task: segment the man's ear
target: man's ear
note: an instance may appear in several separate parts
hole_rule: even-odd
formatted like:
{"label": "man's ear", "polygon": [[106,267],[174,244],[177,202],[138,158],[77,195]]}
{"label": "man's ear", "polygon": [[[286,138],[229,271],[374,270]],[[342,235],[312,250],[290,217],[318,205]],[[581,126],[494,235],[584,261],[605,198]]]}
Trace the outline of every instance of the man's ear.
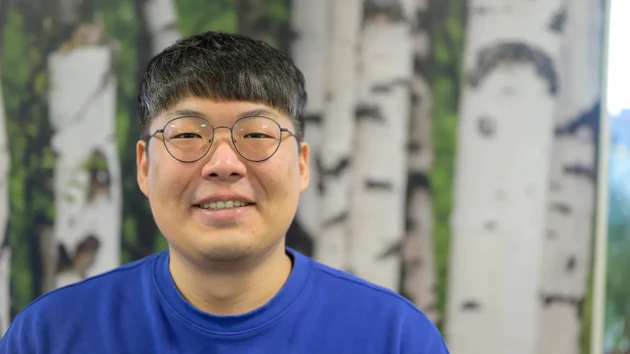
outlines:
{"label": "man's ear", "polygon": [[148,197],[148,169],[149,165],[148,146],[147,141],[143,140],[139,140],[136,145],[136,154],[137,176],[137,181],[140,189],[144,195]]}
{"label": "man's ear", "polygon": [[300,191],[303,192],[308,186],[310,178],[310,163],[309,159],[310,149],[308,143],[304,142],[300,142],[299,158],[300,180],[301,184],[300,187]]}

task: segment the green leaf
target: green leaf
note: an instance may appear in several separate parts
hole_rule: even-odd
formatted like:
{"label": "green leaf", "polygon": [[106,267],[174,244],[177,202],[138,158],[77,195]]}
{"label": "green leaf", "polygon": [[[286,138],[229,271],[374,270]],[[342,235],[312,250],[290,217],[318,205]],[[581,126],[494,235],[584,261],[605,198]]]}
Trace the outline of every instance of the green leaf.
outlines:
{"label": "green leaf", "polygon": [[165,237],[160,233],[159,232],[156,236],[156,240],[155,247],[156,245],[154,252],[161,252],[167,250],[168,250],[168,243]]}
{"label": "green leaf", "polygon": [[47,94],[48,92],[48,76],[46,72],[40,71],[35,76],[35,80],[33,84],[35,93],[39,96],[43,96]]}

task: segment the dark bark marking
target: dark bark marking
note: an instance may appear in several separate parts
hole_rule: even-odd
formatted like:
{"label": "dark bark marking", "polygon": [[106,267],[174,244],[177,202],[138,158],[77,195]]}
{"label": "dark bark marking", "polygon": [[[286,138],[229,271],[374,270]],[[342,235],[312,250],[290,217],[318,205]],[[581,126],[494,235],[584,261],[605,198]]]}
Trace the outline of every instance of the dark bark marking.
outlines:
{"label": "dark bark marking", "polygon": [[424,266],[424,262],[420,259],[418,258],[414,258],[405,262],[406,266],[407,264],[408,269],[412,269],[417,270],[423,267]]}
{"label": "dark bark marking", "polygon": [[303,119],[305,123],[310,124],[308,123],[312,124],[321,125],[323,121],[322,114],[318,113],[315,113],[311,114],[307,114],[303,115]]}
{"label": "dark bark marking", "polygon": [[287,39],[290,42],[288,43],[292,43],[302,38],[302,33],[300,33],[300,31],[296,29],[289,24],[288,28]]}
{"label": "dark bark marking", "polygon": [[[593,143],[593,148],[596,152],[599,145],[600,123],[601,119],[600,114],[601,103],[598,99],[590,108],[583,112],[575,119],[568,122],[564,125],[556,127],[555,132],[555,137],[575,135],[578,130],[585,128],[591,131],[594,140]],[[599,154],[595,154],[595,162],[592,167],[578,166],[567,166],[563,169],[565,173],[572,173],[582,175],[588,178],[594,183],[596,183],[598,178],[598,172],[597,167],[599,164]]]}
{"label": "dark bark marking", "polygon": [[309,257],[312,257],[314,253],[314,246],[313,239],[309,233],[304,228],[296,216],[291,224],[287,232],[286,237],[286,242],[287,246]]}
{"label": "dark bark marking", "polygon": [[376,260],[381,260],[386,259],[392,257],[397,257],[402,255],[404,239],[400,239],[389,246],[382,252],[377,256]]}
{"label": "dark bark marking", "polygon": [[380,107],[376,105],[372,105],[364,103],[357,105],[355,112],[355,117],[357,121],[366,120],[372,120],[378,122],[386,122]]}
{"label": "dark bark marking", "polygon": [[435,302],[431,302],[433,303],[428,304],[424,307],[421,310],[425,312],[433,312],[437,311],[437,306]]}
{"label": "dark bark marking", "polygon": [[497,126],[496,120],[492,118],[485,116],[483,116],[478,119],[478,129],[482,137],[486,138],[490,138],[494,136],[496,132]]}
{"label": "dark bark marking", "polygon": [[567,261],[566,268],[567,272],[571,272],[575,269],[577,261],[576,257],[577,256],[573,255],[569,257]]}
{"label": "dark bark marking", "polygon": [[103,195],[111,199],[111,176],[107,159],[104,153],[99,149],[95,149],[87,159],[84,166],[89,175],[89,184],[88,191],[86,195],[86,202],[89,204],[93,203],[98,195]]}
{"label": "dark bark marking", "polygon": [[405,21],[404,10],[399,1],[387,1],[385,2],[377,0],[365,0],[363,5],[362,28],[363,28],[369,23],[378,21],[379,22],[385,21],[392,22],[400,22]]}
{"label": "dark bark marking", "polygon": [[418,171],[413,171],[408,173],[407,180],[407,188],[406,186],[407,194],[405,204],[406,217],[405,220],[405,229],[407,232],[416,230],[419,226],[416,221],[415,217],[411,215],[411,203],[414,193],[419,189],[427,191],[430,195],[431,189],[430,180],[428,174],[424,172]]}
{"label": "dark bark marking", "polygon": [[565,203],[555,202],[551,202],[550,205],[550,210],[565,215],[569,215],[572,211],[570,206],[569,205]]}
{"label": "dark bark marking", "polygon": [[319,174],[318,186],[318,190],[320,194],[324,194],[326,191],[325,184],[327,179],[331,177],[337,178],[341,176],[344,171],[350,167],[350,157],[347,156],[339,160],[336,165],[335,165],[330,168],[324,168],[322,160],[319,154],[315,158],[315,164]]}
{"label": "dark bark marking", "polygon": [[416,141],[411,140],[409,141],[408,142],[406,148],[407,153],[410,154],[418,154],[422,149],[423,148],[422,143],[420,143]]}
{"label": "dark bark marking", "polygon": [[549,25],[549,29],[553,32],[559,33],[563,32],[566,24],[567,16],[567,6],[565,5],[560,8],[553,16],[551,20]]}
{"label": "dark bark marking", "polygon": [[400,86],[405,87],[409,87],[410,83],[408,79],[398,78],[388,82],[377,84],[371,87],[371,92],[376,93],[388,93],[392,91],[395,87]]}
{"label": "dark bark marking", "polygon": [[598,100],[588,109],[581,113],[574,119],[561,126],[555,127],[555,135],[556,137],[576,134],[578,130],[584,127],[591,131],[596,140],[599,136],[600,114],[600,101]]}
{"label": "dark bark marking", "polygon": [[530,63],[534,66],[539,77],[547,82],[549,94],[556,95],[558,90],[558,75],[553,61],[545,52],[540,49],[521,42],[504,42],[491,45],[478,51],[477,56],[476,66],[469,74],[468,84],[474,87],[478,87],[484,79],[488,76],[502,64],[520,62]]}
{"label": "dark bark marking", "polygon": [[479,311],[481,308],[481,304],[476,300],[467,300],[463,302],[461,306],[461,309],[465,311]]}
{"label": "dark bark marking", "polygon": [[583,176],[595,184],[597,182],[596,178],[597,172],[595,168],[590,167],[582,165],[574,164],[570,165],[564,166],[563,171],[565,173],[579,176]]}
{"label": "dark bark marking", "polygon": [[419,226],[415,219],[410,217],[409,213],[407,213],[405,221],[405,230],[409,232],[410,231],[416,231]]}
{"label": "dark bark marking", "polygon": [[364,185],[365,189],[370,190],[378,190],[393,191],[393,186],[392,182],[388,181],[379,180],[371,179],[367,179],[364,181]]}
{"label": "dark bark marking", "polygon": [[[83,239],[76,243],[73,252],[69,252],[63,243],[58,242],[58,258],[56,266],[56,275],[65,271],[72,270],[76,271],[82,278],[86,278],[86,271],[91,267],[101,245],[99,238],[94,233],[88,233]],[[79,258],[83,261],[78,262]]]}
{"label": "dark bark marking", "polygon": [[323,228],[327,228],[343,222],[347,220],[349,217],[349,213],[348,211],[344,211],[339,214],[328,219],[323,221],[322,224]]}
{"label": "dark bark marking", "polygon": [[555,293],[551,294],[541,294],[542,301],[544,306],[547,307],[554,305],[562,305],[575,307],[577,317],[581,318],[583,310],[584,297],[566,295]]}

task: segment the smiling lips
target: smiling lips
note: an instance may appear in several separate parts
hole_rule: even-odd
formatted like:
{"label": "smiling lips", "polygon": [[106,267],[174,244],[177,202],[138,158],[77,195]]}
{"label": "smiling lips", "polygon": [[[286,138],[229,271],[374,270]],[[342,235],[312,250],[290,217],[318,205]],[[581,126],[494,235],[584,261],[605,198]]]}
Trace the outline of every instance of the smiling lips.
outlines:
{"label": "smiling lips", "polygon": [[246,206],[252,204],[241,200],[228,200],[226,201],[219,201],[200,204],[196,205],[198,207],[203,209],[218,210],[241,207]]}
{"label": "smiling lips", "polygon": [[193,205],[193,217],[203,225],[209,225],[218,227],[233,226],[236,221],[252,216],[255,209],[255,203],[250,202],[250,200],[243,197],[234,196],[230,197],[223,196],[223,197],[206,198]]}

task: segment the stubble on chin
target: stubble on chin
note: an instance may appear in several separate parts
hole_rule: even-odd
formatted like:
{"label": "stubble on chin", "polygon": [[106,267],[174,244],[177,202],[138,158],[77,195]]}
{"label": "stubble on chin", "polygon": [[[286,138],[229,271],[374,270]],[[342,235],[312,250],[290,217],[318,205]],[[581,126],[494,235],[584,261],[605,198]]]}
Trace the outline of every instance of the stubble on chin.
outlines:
{"label": "stubble on chin", "polygon": [[208,265],[219,266],[232,266],[246,262],[255,256],[254,244],[247,244],[233,240],[216,240],[216,242],[209,242],[204,245],[198,245],[197,252],[199,252],[200,260]]}

